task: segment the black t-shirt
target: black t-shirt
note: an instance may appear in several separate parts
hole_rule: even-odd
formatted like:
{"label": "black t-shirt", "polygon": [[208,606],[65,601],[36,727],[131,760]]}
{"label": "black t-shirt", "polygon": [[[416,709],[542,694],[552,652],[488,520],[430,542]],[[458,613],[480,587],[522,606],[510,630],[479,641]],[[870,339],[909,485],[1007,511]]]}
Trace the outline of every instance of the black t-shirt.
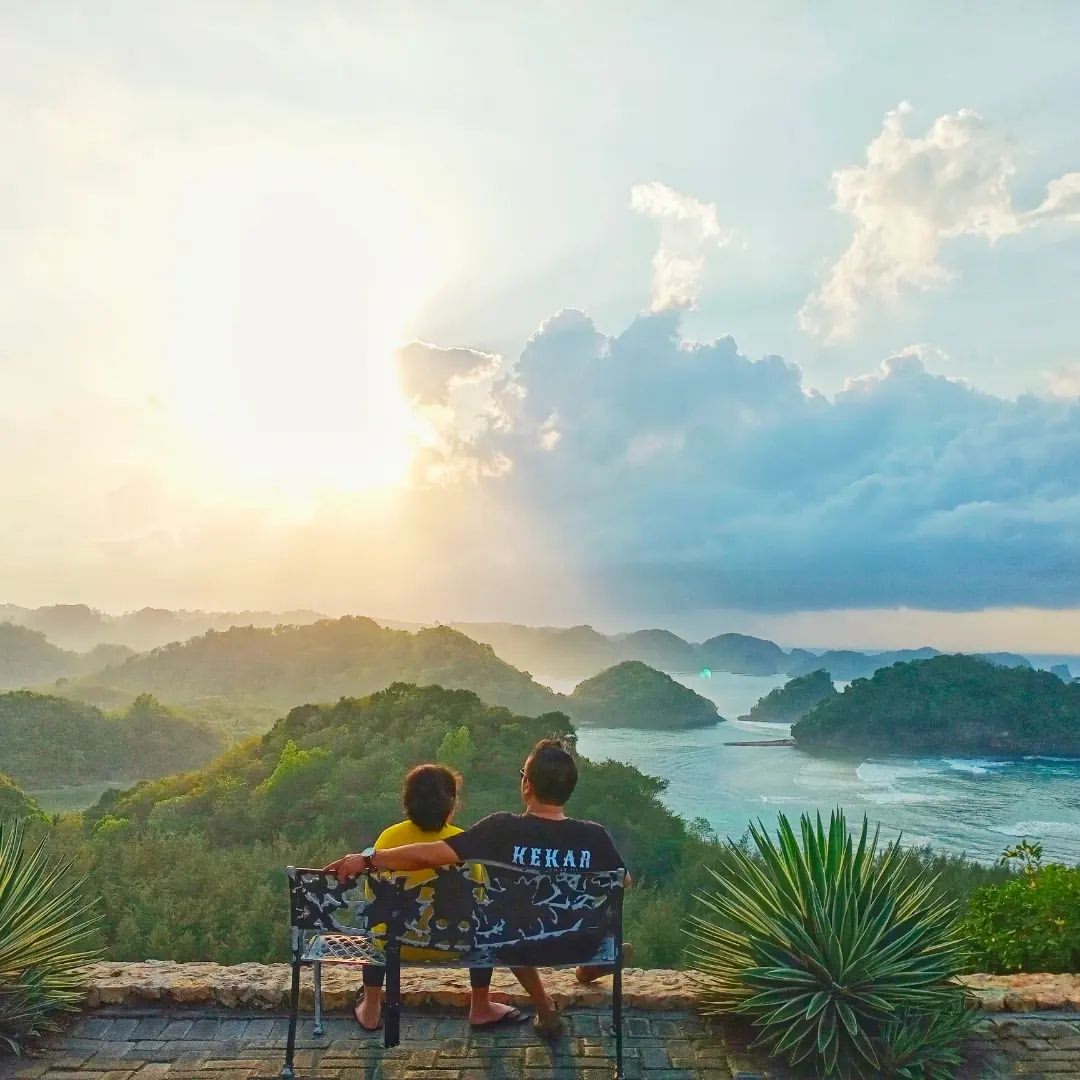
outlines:
{"label": "black t-shirt", "polygon": [[606,828],[598,823],[570,818],[555,820],[528,814],[500,812],[485,817],[468,829],[444,840],[462,860],[491,860],[528,868],[570,870],[610,870],[625,868],[625,864]]}

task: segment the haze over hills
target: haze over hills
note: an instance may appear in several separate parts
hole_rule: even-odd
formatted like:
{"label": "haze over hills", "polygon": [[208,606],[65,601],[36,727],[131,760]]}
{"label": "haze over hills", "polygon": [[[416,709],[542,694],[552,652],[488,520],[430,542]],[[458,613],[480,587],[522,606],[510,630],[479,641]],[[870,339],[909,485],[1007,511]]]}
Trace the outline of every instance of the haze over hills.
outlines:
{"label": "haze over hills", "polygon": [[238,627],[163,646],[87,677],[69,681],[62,689],[67,696],[115,702],[119,696],[149,692],[174,705],[185,706],[211,699],[225,699],[236,705],[263,705],[283,712],[299,703],[334,701],[342,697],[373,693],[396,681],[474,690],[488,701],[532,716],[560,709],[562,698],[495,655],[493,650],[446,626],[412,632],[386,629],[367,617],[347,617],[297,626]]}
{"label": "haze over hills", "polygon": [[[380,618],[372,620],[385,628],[418,630],[446,624],[476,641],[492,646],[500,658],[523,670],[558,677],[588,677],[621,661],[637,660],[668,673],[698,673],[702,668],[749,675],[804,674],[822,668],[841,681],[870,675],[879,668],[899,661],[928,658],[943,653],[932,647],[884,650],[782,648],[770,639],[739,633],[722,633],[697,644],[661,627],[606,635],[587,625],[568,627],[538,627],[505,622],[414,623]],[[42,633],[58,650],[83,653],[103,645],[123,646],[133,651],[145,651],[202,635],[208,630],[223,631],[236,627],[302,626],[328,618],[313,610],[196,611],[147,607],[120,614],[107,613],[83,604],[59,604],[32,608],[0,602],[0,630],[8,623]],[[67,674],[88,672],[119,661],[125,654],[120,649],[84,660],[54,656],[40,665],[57,675],[24,675],[18,685]],[[1002,665],[1050,667],[1070,658],[1057,656],[1026,657],[1013,652],[979,653]],[[5,671],[6,655],[17,650],[13,640],[0,640],[0,673]]]}
{"label": "haze over hills", "polygon": [[0,622],[0,690],[23,688],[78,674],[96,671],[106,666],[121,662],[134,653],[124,645],[98,644],[84,654],[60,648],[49,641],[44,633],[21,625]]}
{"label": "haze over hills", "polygon": [[717,722],[716,709],[710,702],[640,661],[626,662],[605,670],[569,696],[555,692],[498,657],[492,649],[447,626],[411,631],[385,629],[370,619],[347,617],[303,626],[266,628],[233,628],[155,649],[88,676],[64,681],[59,688],[66,696],[114,707],[145,691],[183,709],[212,710],[222,717],[254,708],[258,714],[242,726],[247,730],[265,729],[267,709],[280,713],[300,702],[328,702],[371,693],[397,682],[471,690],[488,701],[531,716],[560,711],[583,723],[674,727]]}
{"label": "haze over hills", "polygon": [[[738,633],[724,633],[694,644],[664,629],[642,630],[627,634],[605,635],[586,625],[568,628],[532,627],[508,623],[461,623],[451,624],[474,639],[491,645],[499,656],[525,671],[557,677],[586,677],[605,667],[628,660],[639,660],[659,670],[681,674],[697,674],[704,670],[759,676],[783,674],[800,675],[823,669],[835,680],[846,681],[871,675],[877,670],[898,662],[944,655],[932,647],[881,651],[784,649],[771,640]],[[1032,667],[1030,660],[1018,653],[1002,652],[979,655],[1000,666]]]}
{"label": "haze over hills", "polygon": [[117,615],[109,614],[83,604],[61,604],[30,608],[0,603],[0,623],[9,622],[41,632],[54,644],[62,648],[85,651],[105,643],[123,645],[139,652],[202,634],[211,629],[224,630],[234,626],[273,626],[281,624],[307,624],[324,617],[317,612],[305,610],[276,612],[264,611],[214,612],[176,610],[148,607]]}

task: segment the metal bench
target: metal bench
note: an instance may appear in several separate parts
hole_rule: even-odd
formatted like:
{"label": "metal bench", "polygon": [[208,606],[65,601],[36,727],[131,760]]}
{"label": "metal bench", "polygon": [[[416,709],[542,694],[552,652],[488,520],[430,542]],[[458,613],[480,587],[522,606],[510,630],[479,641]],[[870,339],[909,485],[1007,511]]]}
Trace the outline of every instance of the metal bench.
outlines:
{"label": "metal bench", "polygon": [[383,873],[359,877],[341,885],[334,874],[311,868],[287,867],[290,902],[291,993],[289,1030],[282,1077],[293,1078],[302,966],[312,966],[314,989],[314,1035],[322,1035],[321,967],[325,964],[374,965],[385,966],[384,1047],[391,1048],[399,1044],[401,948],[419,948],[441,954],[438,959],[404,962],[410,966],[486,967],[509,966],[567,967],[581,964],[610,966],[613,970],[612,1016],[615,1038],[615,1078],[623,1078],[622,999],[622,917],[625,871],[544,870],[485,861],[405,874]]}

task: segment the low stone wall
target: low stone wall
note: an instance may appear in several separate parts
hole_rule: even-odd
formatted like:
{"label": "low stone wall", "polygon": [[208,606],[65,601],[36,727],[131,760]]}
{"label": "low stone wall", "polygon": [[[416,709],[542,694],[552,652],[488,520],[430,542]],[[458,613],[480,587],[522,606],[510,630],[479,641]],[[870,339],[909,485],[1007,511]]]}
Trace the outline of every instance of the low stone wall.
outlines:
{"label": "low stone wall", "polygon": [[[168,961],[150,961],[138,963],[99,963],[87,967],[87,1008],[109,1005],[171,1004],[278,1009],[288,1006],[290,970],[287,965],[180,963]],[[965,980],[982,1008],[994,1012],[1080,1011],[1080,975],[1041,975],[1005,976],[974,975]],[[698,1005],[698,986],[693,972],[630,968],[624,972],[624,999],[628,1007],[650,1010],[684,1010]],[[460,968],[403,968],[402,995],[405,1005],[465,1006],[468,996],[467,973]],[[597,1006],[609,1000],[610,980],[584,987],[575,982],[573,970],[550,970],[543,975],[550,993],[561,1006]],[[360,986],[360,971],[341,965],[326,965],[323,969],[324,1004],[328,1010],[346,1009]],[[528,1000],[509,971],[497,968],[493,982],[494,999],[524,1005]],[[310,1010],[312,997],[310,972],[305,971],[302,987],[302,1005]]]}

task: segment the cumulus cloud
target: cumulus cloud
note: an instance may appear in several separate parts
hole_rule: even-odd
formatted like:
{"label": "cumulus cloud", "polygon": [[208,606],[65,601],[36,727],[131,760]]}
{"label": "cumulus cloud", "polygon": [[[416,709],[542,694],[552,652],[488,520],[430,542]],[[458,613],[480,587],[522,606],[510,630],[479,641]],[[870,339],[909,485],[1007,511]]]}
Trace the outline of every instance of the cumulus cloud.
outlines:
{"label": "cumulus cloud", "polygon": [[651,309],[655,312],[693,308],[707,251],[713,247],[723,247],[731,242],[732,234],[720,226],[715,205],[701,202],[660,182],[636,184],[631,190],[630,205],[632,209],[658,222],[660,229],[660,242],[652,261],[652,290]]}
{"label": "cumulus cloud", "polygon": [[929,346],[912,346],[829,398],[807,386],[798,367],[772,355],[753,361],[729,338],[698,344],[681,338],[678,312],[644,315],[617,336],[605,335],[581,312],[566,312],[547,322],[527,344],[514,371],[522,396],[517,413],[491,441],[514,465],[487,489],[527,519],[546,521],[559,551],[580,577],[604,583],[608,610],[644,611],[731,606],[767,610],[904,605],[958,610],[1005,604],[1065,606],[1080,599],[1080,401],[1049,398],[1002,399],[927,369],[940,355]]}
{"label": "cumulus cloud", "polygon": [[1080,173],[1070,173],[1049,182],[1044,202],[1029,212],[1019,212],[1013,205],[1010,184],[1016,169],[1009,146],[974,110],[964,109],[937,118],[924,136],[908,136],[903,124],[912,107],[905,102],[885,116],[882,132],[867,147],[865,163],[840,169],[833,176],[836,209],[854,218],[855,231],[848,247],[828,272],[821,286],[809,296],[798,316],[802,328],[831,340],[850,335],[867,303],[894,299],[907,290],[932,290],[947,282],[952,274],[940,259],[944,244],[961,236],[974,236],[991,243],[1053,219],[1080,219]]}
{"label": "cumulus cloud", "polygon": [[501,356],[463,347],[446,348],[416,340],[396,350],[402,391],[412,404],[422,446],[414,471],[421,480],[442,483],[468,477],[500,476],[512,466],[509,458],[491,444],[493,436],[509,427],[512,411],[521,393]]}

